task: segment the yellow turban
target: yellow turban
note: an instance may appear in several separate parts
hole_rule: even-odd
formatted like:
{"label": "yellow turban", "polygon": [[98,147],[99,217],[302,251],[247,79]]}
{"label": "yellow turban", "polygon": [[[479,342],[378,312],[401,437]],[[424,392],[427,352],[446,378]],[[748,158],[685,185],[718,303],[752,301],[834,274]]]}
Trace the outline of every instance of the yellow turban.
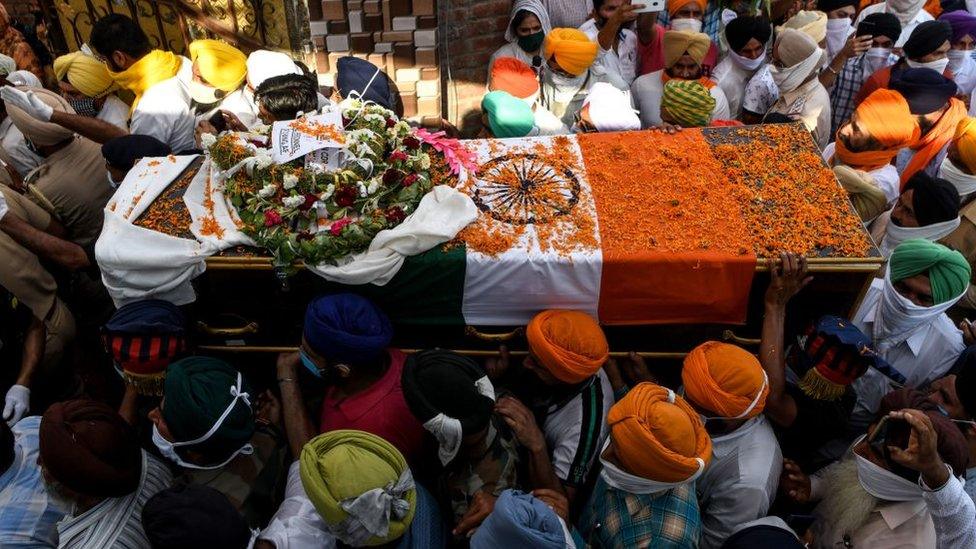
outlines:
{"label": "yellow turban", "polygon": [[652,383],[645,382],[639,384],[629,391],[626,396],[610,409],[607,419],[615,455],[625,471],[636,476],[659,482],[674,483],[686,482],[699,474],[711,459],[711,440],[697,412],[683,399],[670,390]]}
{"label": "yellow turban", "polygon": [[225,43],[215,40],[204,39],[191,42],[188,47],[191,59],[196,65],[201,75],[211,86],[226,92],[232,92],[241,86],[246,76],[246,67],[247,57],[238,49]]}
{"label": "yellow turban", "polygon": [[682,370],[682,380],[685,390],[685,395],[688,400],[718,417],[732,419],[751,418],[761,413],[764,408],[769,389],[767,378],[757,358],[748,352],[736,346],[719,342],[710,341],[696,347],[685,358]]}
{"label": "yellow turban", "polygon": [[117,85],[107,69],[106,65],[93,57],[80,52],[74,52],[57,58],[54,62],[54,71],[59,81],[66,81],[87,97],[96,98],[102,97],[117,89]]}
{"label": "yellow turban", "polygon": [[707,34],[684,31],[677,31],[669,30],[665,32],[663,40],[664,60],[664,64],[666,68],[671,68],[683,55],[687,54],[699,64],[701,64],[709,50],[711,43],[710,39]]}
{"label": "yellow turban", "polygon": [[547,310],[535,316],[526,328],[526,335],[531,352],[553,376],[565,383],[574,384],[582,382],[597,373],[609,355],[609,347],[604,333],[596,321],[589,315],[581,311],[558,310]]}
{"label": "yellow turban", "polygon": [[586,34],[576,29],[562,28],[556,28],[546,35],[543,49],[546,60],[554,58],[559,67],[571,74],[578,76],[587,71],[596,58],[600,48],[597,43],[590,40]]}
{"label": "yellow turban", "polygon": [[954,139],[958,154],[968,170],[972,173],[976,173],[976,118],[966,117],[959,122],[956,128]]}
{"label": "yellow turban", "polygon": [[798,30],[809,36],[818,44],[826,39],[827,29],[827,14],[821,11],[811,11],[801,10],[788,20],[781,26],[776,28],[776,33],[779,34],[785,29],[790,28]]}
{"label": "yellow turban", "polygon": [[[8,102],[5,106],[14,126],[29,140],[36,145],[47,146],[58,144],[72,136],[73,132],[57,124],[41,121],[31,116]],[[37,88],[17,87],[17,89],[28,92],[34,92],[39,99],[56,111],[74,114],[75,112],[65,99],[59,95],[45,89]]]}

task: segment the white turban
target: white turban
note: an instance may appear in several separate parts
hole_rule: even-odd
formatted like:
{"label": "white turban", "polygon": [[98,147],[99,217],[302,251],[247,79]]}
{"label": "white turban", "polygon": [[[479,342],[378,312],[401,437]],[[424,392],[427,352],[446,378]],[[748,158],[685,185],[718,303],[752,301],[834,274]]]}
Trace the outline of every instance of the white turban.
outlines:
{"label": "white turban", "polygon": [[641,127],[640,119],[631,106],[631,99],[629,93],[621,90],[606,82],[599,82],[593,84],[583,105],[584,108],[588,107],[589,119],[593,126],[601,132],[637,130]]}
{"label": "white turban", "polygon": [[17,70],[7,74],[7,80],[11,85],[18,86],[22,86],[32,88],[43,88],[43,85],[39,78],[32,72],[25,70]]}
{"label": "white turban", "polygon": [[270,78],[290,74],[301,75],[302,71],[288,54],[266,50],[257,50],[249,55],[246,62],[248,84],[256,90],[263,82]]}

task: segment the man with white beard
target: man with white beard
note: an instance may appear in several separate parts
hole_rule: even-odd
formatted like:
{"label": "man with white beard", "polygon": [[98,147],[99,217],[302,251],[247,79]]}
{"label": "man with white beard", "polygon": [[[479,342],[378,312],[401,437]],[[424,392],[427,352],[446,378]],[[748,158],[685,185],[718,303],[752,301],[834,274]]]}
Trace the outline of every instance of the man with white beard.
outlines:
{"label": "man with white beard", "polygon": [[969,460],[966,440],[952,422],[931,406],[920,393],[903,389],[885,397],[882,413],[866,435],[858,439],[840,461],[807,478],[789,459],[780,482],[784,492],[796,503],[820,501],[814,511],[813,547],[826,549],[839,547],[876,548],[907,547],[950,549],[976,547],[976,506],[965,493],[960,479]]}

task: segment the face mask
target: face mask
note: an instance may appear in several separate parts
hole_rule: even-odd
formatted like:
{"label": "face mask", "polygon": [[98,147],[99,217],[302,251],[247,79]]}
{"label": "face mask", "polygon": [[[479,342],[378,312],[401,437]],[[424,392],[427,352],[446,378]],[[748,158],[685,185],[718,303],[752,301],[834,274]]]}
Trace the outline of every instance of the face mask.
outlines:
{"label": "face mask", "polygon": [[774,81],[781,93],[787,93],[801,86],[814,68],[805,62],[802,62],[792,67],[782,68],[772,65],[768,68]]}
{"label": "face mask", "polygon": [[879,466],[854,452],[855,461],[856,459],[858,479],[865,491],[877,498],[887,501],[912,501],[921,500],[923,495],[919,485],[897,475]]}
{"label": "face mask", "polygon": [[671,21],[670,26],[671,30],[680,31],[694,32],[696,33],[701,32],[702,26],[702,21],[694,18],[684,18]]}
{"label": "face mask", "polygon": [[538,32],[525,36],[520,36],[517,41],[520,48],[527,53],[537,52],[541,48],[546,34],[542,31]]}
{"label": "face mask", "polygon": [[94,98],[86,97],[82,97],[78,98],[65,98],[68,103],[74,110],[76,114],[91,118],[97,117],[99,111],[96,106]]}
{"label": "face mask", "polygon": [[949,63],[948,57],[924,63],[915,61],[910,59],[906,59],[908,66],[912,68],[928,68],[934,70],[940,74],[943,74]]}
{"label": "face mask", "polygon": [[742,56],[732,51],[729,51],[729,56],[735,64],[744,70],[749,71],[757,71],[766,61],[766,56],[765,52],[759,57],[755,59],[750,59]]}
{"label": "face mask", "polygon": [[892,64],[891,59],[891,48],[872,47],[864,53],[863,62],[869,74],[873,73]]}
{"label": "face mask", "polygon": [[224,92],[213,87],[208,86],[194,80],[189,83],[189,92],[192,99],[197,103],[203,105],[210,105],[218,102],[223,96]]}
{"label": "face mask", "polygon": [[567,103],[571,101],[580,90],[586,78],[586,73],[576,77],[569,77],[550,71],[546,71],[546,82],[549,88],[553,90],[553,94],[555,102],[560,103]]}
{"label": "face mask", "polygon": [[854,30],[848,17],[840,19],[829,19],[827,22],[826,37],[828,54],[831,59],[844,47],[848,38]]}
{"label": "face mask", "polygon": [[322,371],[316,363],[306,354],[304,350],[299,351],[300,358],[302,363],[309,372],[317,378],[323,379]]}
{"label": "face mask", "polygon": [[970,195],[976,192],[976,176],[967,174],[961,170],[946,156],[942,163],[938,173],[938,177],[947,180],[955,186],[961,198],[965,199]]}
{"label": "face mask", "polygon": [[966,60],[969,56],[970,52],[966,50],[950,50],[947,52],[948,66],[954,73],[959,71],[963,66]]}
{"label": "face mask", "polygon": [[120,183],[114,180],[111,172],[107,171],[106,173],[108,182],[112,189],[117,189]]}
{"label": "face mask", "polygon": [[222,468],[239,455],[249,455],[253,453],[253,447],[249,442],[236,451],[223,462],[216,465],[202,466],[185,462],[177,452],[175,448],[201,444],[213,436],[233,410],[237,403],[238,399],[243,400],[250,408],[249,394],[241,391],[242,385],[242,377],[238,372],[236,385],[230,388],[230,392],[233,398],[225,410],[208,432],[195,440],[183,442],[170,442],[162,436],[155,423],[153,427],[152,440],[164,457],[185,468],[200,470],[213,470]]}

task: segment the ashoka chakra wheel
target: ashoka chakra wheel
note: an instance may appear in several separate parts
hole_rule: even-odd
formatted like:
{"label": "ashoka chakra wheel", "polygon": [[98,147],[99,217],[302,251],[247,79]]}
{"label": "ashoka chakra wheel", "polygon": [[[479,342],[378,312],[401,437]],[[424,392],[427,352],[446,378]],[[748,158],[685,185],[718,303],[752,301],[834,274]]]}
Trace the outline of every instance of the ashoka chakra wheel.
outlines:
{"label": "ashoka chakra wheel", "polygon": [[473,187],[472,199],[480,209],[499,221],[517,225],[524,224],[545,223],[556,217],[569,214],[579,200],[580,182],[576,175],[568,168],[560,169],[535,154],[517,153],[494,158],[480,168]]}

